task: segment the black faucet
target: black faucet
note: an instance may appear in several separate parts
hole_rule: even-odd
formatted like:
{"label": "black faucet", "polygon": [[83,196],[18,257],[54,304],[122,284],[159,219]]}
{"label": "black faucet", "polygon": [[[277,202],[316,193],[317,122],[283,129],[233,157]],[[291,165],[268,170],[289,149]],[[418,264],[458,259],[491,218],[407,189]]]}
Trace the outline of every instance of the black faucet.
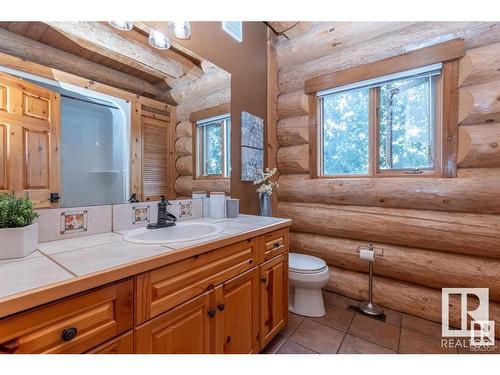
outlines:
{"label": "black faucet", "polygon": [[158,204],[158,208],[157,223],[152,223],[148,224],[147,229],[157,229],[166,227],[175,226],[177,218],[176,216],[168,212],[167,206],[172,204],[162,195],[159,203]]}

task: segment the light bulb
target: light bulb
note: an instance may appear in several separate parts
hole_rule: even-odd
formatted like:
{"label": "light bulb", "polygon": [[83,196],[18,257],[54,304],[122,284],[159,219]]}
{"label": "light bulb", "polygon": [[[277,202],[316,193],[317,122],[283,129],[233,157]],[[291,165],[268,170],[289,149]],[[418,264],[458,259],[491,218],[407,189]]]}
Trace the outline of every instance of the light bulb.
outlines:
{"label": "light bulb", "polygon": [[129,31],[133,29],[133,22],[129,21],[110,21],[109,24],[115,28],[125,31]]}
{"label": "light bulb", "polygon": [[158,49],[165,50],[170,48],[170,39],[165,35],[157,30],[151,29],[148,41],[152,46]]}
{"label": "light bulb", "polygon": [[180,39],[189,39],[191,36],[191,32],[190,23],[187,21],[177,21],[175,22],[169,22],[168,27],[168,29],[169,33]]}

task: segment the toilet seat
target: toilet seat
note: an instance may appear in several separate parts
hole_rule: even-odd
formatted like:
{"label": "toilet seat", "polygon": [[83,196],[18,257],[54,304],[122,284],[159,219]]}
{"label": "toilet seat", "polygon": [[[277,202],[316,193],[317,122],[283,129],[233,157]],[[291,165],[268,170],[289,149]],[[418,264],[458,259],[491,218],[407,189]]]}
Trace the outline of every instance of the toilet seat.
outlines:
{"label": "toilet seat", "polygon": [[316,274],[324,272],[327,267],[326,262],[319,258],[312,256],[304,254],[293,253],[289,253],[289,271],[296,273],[305,274]]}

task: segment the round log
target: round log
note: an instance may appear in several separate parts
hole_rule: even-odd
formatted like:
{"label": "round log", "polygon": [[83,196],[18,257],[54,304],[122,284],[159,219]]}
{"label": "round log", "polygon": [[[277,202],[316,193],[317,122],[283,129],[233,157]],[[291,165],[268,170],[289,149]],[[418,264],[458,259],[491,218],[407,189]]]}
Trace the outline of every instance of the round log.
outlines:
{"label": "round log", "polygon": [[385,34],[398,31],[413,24],[409,22],[320,22],[311,27],[308,31],[297,37],[296,39],[279,41],[277,48],[277,56],[279,67],[299,64],[333,53],[338,53],[356,44],[381,37]]}
{"label": "round log", "polygon": [[307,95],[302,91],[295,92],[278,96],[278,101],[277,108],[278,118],[281,119],[291,117],[295,117],[300,116],[307,115],[309,110],[309,100]]}
{"label": "round log", "polygon": [[279,200],[285,202],[321,203],[328,204],[369,206],[395,208],[413,208],[433,210],[481,213],[500,213],[500,195],[497,190],[500,185],[500,170],[494,168],[490,169],[459,169],[457,178],[433,178],[421,177],[409,178],[405,177],[383,178],[356,178],[328,179],[324,178],[310,179],[309,174],[283,175],[279,176],[277,192]]}
{"label": "round log", "polygon": [[[380,276],[375,276],[373,297],[374,301],[382,306],[440,323],[442,322],[442,291],[395,280]],[[330,280],[325,288],[326,289],[348,297],[360,300],[367,300],[368,292],[368,279],[365,273],[350,271],[335,267],[330,267]],[[453,327],[459,328],[461,323],[461,301],[457,295],[451,295],[449,301],[450,323]],[[489,319],[496,321],[495,328],[495,334],[500,335],[500,303],[490,301],[489,306]]]}
{"label": "round log", "polygon": [[176,127],[176,133],[177,137],[192,137],[193,128],[193,124],[190,122],[185,120],[178,123]]}
{"label": "round log", "polygon": [[459,73],[459,86],[474,85],[496,80],[500,80],[500,55],[498,52],[500,49],[500,43],[494,43],[486,46],[472,49],[466,51],[466,55],[460,60]]}
{"label": "round log", "polygon": [[280,120],[277,125],[277,136],[278,142],[280,146],[288,146],[306,144],[309,142],[309,120],[308,116],[302,116],[298,117],[293,117]]}
{"label": "round log", "polygon": [[181,104],[185,101],[189,101],[196,97],[208,96],[217,91],[230,89],[231,81],[231,75],[225,71],[219,68],[213,68],[211,72],[204,75],[197,79],[182,85],[173,87],[170,92],[172,99]]}
{"label": "round log", "polygon": [[486,124],[463,126],[459,126],[458,149],[458,159],[457,157],[458,166],[462,168],[469,167],[500,167],[500,123]]}
{"label": "round log", "polygon": [[301,145],[282,147],[279,148],[277,154],[277,167],[280,173],[284,174],[305,173],[309,171],[309,146],[306,144]]}
{"label": "round log", "polygon": [[184,176],[192,176],[193,174],[193,157],[190,155],[186,156],[183,156],[179,157],[176,161],[176,169],[179,175]]}
{"label": "round log", "polygon": [[175,150],[177,154],[177,155],[182,156],[192,155],[192,147],[193,139],[190,137],[181,137],[176,140],[175,145]]}
{"label": "round log", "polygon": [[189,115],[194,112],[213,107],[223,104],[231,102],[231,91],[230,87],[228,87],[223,89],[211,92],[209,95],[193,96],[179,104],[176,108],[176,114],[179,121],[189,120]]}
{"label": "round log", "polygon": [[[490,299],[500,302],[500,279],[497,274],[500,269],[500,260],[414,248],[391,245],[379,243],[373,243],[377,256],[374,269],[375,274],[438,289],[456,287],[489,288]],[[329,265],[359,272],[367,272],[367,262],[359,258],[359,245],[368,247],[368,243],[359,241],[298,232],[291,232],[290,237],[290,247],[291,251],[317,256],[325,260]]]}
{"label": "round log", "polygon": [[193,176],[181,176],[176,179],[175,186],[175,190],[178,195],[185,197],[191,197],[193,191],[204,191],[208,192],[217,191],[221,191],[230,194],[230,179],[199,179],[193,180]]}
{"label": "round log", "polygon": [[459,93],[459,99],[458,122],[462,124],[474,124],[485,123],[500,122],[500,81],[492,81],[487,83],[460,88]]}
{"label": "round log", "polygon": [[373,207],[347,206],[320,204],[279,202],[277,216],[292,219],[292,230],[302,232],[374,242],[416,247],[441,251],[496,258],[500,258],[500,215],[473,214]]}
{"label": "round log", "polygon": [[[430,40],[440,38],[444,35],[453,35],[453,38],[464,38],[466,49],[486,45],[500,40],[500,25],[495,23],[481,22],[420,22],[394,33],[387,33],[382,37],[356,44],[344,49],[341,53],[333,52],[297,65],[279,66],[278,81],[281,94],[289,93],[304,89],[304,84],[306,80],[329,73],[403,54],[411,50],[417,49]],[[315,43],[313,38],[311,42],[311,49]]]}
{"label": "round log", "polygon": [[174,188],[176,193],[180,196],[187,197],[191,197],[192,195],[193,187],[192,189],[193,177],[191,176],[178,176],[175,182],[175,186]]}

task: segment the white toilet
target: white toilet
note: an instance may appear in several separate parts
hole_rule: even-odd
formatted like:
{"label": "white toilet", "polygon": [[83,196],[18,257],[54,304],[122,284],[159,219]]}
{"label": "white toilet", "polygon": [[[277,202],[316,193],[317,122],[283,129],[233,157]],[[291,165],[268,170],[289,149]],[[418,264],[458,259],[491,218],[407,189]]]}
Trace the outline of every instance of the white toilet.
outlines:
{"label": "white toilet", "polygon": [[325,315],[325,310],[322,292],[321,288],[327,284],[330,275],[328,266],[324,260],[313,256],[295,253],[289,253],[289,310],[294,313],[305,316],[314,317],[321,317]]}

